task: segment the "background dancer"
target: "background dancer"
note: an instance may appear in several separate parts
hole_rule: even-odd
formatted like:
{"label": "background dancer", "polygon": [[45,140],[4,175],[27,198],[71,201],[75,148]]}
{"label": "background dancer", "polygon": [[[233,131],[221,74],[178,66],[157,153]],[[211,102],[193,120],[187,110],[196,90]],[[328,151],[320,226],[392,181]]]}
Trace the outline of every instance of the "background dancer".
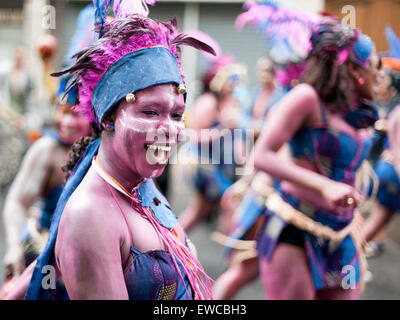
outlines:
{"label": "background dancer", "polygon": [[369,241],[375,237],[388,223],[396,212],[400,211],[400,184],[399,175],[397,167],[397,159],[395,156],[399,147],[398,140],[398,131],[400,97],[400,72],[395,68],[400,66],[400,60],[393,58],[382,58],[382,79],[378,96],[382,114],[381,120],[377,124],[377,128],[381,137],[378,142],[381,146],[381,155],[375,165],[375,171],[378,179],[379,185],[375,200],[370,215],[365,221],[363,227],[364,238]]}
{"label": "background dancer", "polygon": [[[179,220],[185,231],[189,232],[201,221],[209,217],[213,211],[220,211],[219,202],[224,191],[237,180],[236,169],[236,162],[242,162],[239,158],[242,154],[242,137],[238,138],[234,136],[234,129],[239,127],[242,104],[242,96],[247,97],[246,89],[243,87],[247,76],[247,70],[242,64],[238,64],[233,56],[221,54],[214,59],[211,66],[205,74],[203,79],[204,91],[194,103],[193,110],[189,116],[189,127],[195,130],[198,138],[192,142],[192,148],[189,152],[194,153],[197,159],[193,175],[194,195],[189,205],[179,216]],[[202,152],[208,148],[208,155],[203,158]],[[225,220],[220,219],[220,224]],[[221,224],[218,228],[224,228]]]}
{"label": "background dancer", "polygon": [[[370,67],[370,57],[374,50],[374,45],[368,37],[344,25],[338,20],[326,17],[320,18],[287,11],[275,6],[259,6],[255,4],[241,17],[245,22],[265,19],[266,33],[273,31],[281,21],[273,18],[286,16],[289,22],[275,37],[279,38],[283,32],[290,37],[299,33],[289,33],[301,25],[312,32],[297,41],[303,40],[304,57],[308,59],[308,67],[302,77],[303,82],[288,93],[270,113],[254,149],[255,169],[263,171],[281,181],[276,194],[267,197],[268,219],[258,241],[261,276],[267,299],[355,299],[359,297],[359,287],[348,291],[341,287],[343,266],[351,265],[356,275],[352,284],[358,284],[361,280],[360,244],[349,235],[355,235],[354,209],[363,197],[354,187],[356,171],[368,153],[359,136],[357,128],[349,123],[357,115],[362,98],[373,99],[374,70]],[[290,143],[291,159],[287,160],[278,157],[277,152],[284,143]],[[371,126],[376,119],[371,116]]]}
{"label": "background dancer", "polygon": [[31,262],[35,260],[43,249],[47,239],[53,213],[62,191],[65,177],[61,167],[67,161],[70,148],[75,141],[90,134],[91,130],[89,123],[78,111],[73,109],[75,102],[75,94],[70,92],[66,101],[61,102],[66,79],[61,80],[60,104],[56,113],[55,121],[58,131],[44,130],[41,137],[30,147],[24,158],[18,173],[12,184],[5,201],[3,216],[6,235],[6,242],[7,246],[4,261],[7,280],[16,279]]}

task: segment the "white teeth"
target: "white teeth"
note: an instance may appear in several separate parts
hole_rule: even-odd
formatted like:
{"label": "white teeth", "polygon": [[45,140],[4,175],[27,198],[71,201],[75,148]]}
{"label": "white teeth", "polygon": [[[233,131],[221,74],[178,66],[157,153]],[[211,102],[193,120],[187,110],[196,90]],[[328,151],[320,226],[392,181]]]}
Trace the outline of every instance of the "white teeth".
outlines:
{"label": "white teeth", "polygon": [[154,145],[147,145],[149,149],[154,150],[158,150],[166,152],[169,152],[171,150],[171,146],[164,146],[158,145],[152,144]]}

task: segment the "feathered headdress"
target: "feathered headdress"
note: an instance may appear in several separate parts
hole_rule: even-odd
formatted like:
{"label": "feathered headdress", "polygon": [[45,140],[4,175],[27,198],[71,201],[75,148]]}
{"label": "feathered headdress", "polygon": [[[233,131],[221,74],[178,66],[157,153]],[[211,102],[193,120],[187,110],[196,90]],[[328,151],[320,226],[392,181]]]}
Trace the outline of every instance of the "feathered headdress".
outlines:
{"label": "feathered headdress", "polygon": [[77,19],[75,27],[75,31],[71,39],[68,49],[64,58],[64,64],[67,66],[73,65],[74,61],[73,56],[78,52],[84,48],[88,46],[97,40],[97,35],[95,30],[94,21],[94,15],[95,10],[92,4],[89,4],[80,11]]}
{"label": "feathered headdress", "polygon": [[246,2],[244,6],[247,11],[239,15],[236,20],[235,24],[238,29],[242,29],[247,24],[258,27],[267,39],[267,44],[270,57],[274,63],[279,64],[297,63],[303,61],[308,55],[312,47],[311,39],[312,27],[322,20],[319,16],[289,9],[277,4],[277,1],[265,1],[260,3],[252,2]]}
{"label": "feathered headdress", "polygon": [[[134,1],[125,1],[121,0],[119,7],[114,0],[114,5],[118,10],[118,16],[124,17],[108,21],[98,14],[99,9],[96,7],[96,16],[101,17],[100,21],[103,34],[101,38],[75,55],[76,61],[74,65],[66,70],[52,74],[56,77],[67,73],[73,75],[67,89],[68,90],[76,85],[79,93],[79,105],[87,120],[100,128],[101,121],[111,108],[127,94],[156,84],[169,83],[183,84],[184,76],[181,69],[181,45],[188,45],[215,55],[214,50],[208,45],[192,37],[180,32],[177,27],[176,18],[166,22],[155,21],[141,14],[127,14],[124,10],[131,7],[125,3]],[[122,83],[122,75],[118,73],[116,67],[109,68],[123,60],[129,64],[133,72],[124,72],[124,78]],[[144,53],[134,54],[141,49],[149,49]],[[139,67],[146,62],[150,68]],[[110,84],[117,86],[111,91]],[[107,83],[108,89],[102,87]]]}
{"label": "feathered headdress", "polygon": [[397,72],[400,72],[400,41],[391,27],[388,25],[387,27],[386,25],[385,33],[387,40],[389,44],[389,49],[388,51],[383,53],[382,62],[382,67],[388,69],[390,69]]}
{"label": "feathered headdress", "polygon": [[393,30],[388,24],[385,29],[385,33],[387,40],[389,44],[389,55],[390,57],[400,59],[400,41]]}
{"label": "feathered headdress", "polygon": [[[64,68],[68,67],[74,64],[75,60],[73,57],[79,51],[93,43],[97,38],[94,25],[94,8],[92,4],[89,4],[80,11],[75,25],[75,31],[67,49],[67,53],[65,54],[63,64]],[[58,103],[71,105],[75,107],[77,98],[75,87],[70,88],[66,94],[66,91],[68,82],[70,78],[69,76],[60,77],[59,88],[57,93]]]}
{"label": "feathered headdress", "polygon": [[223,53],[222,49],[217,41],[208,34],[198,30],[188,31],[189,35],[211,46],[215,50],[215,55],[212,55],[204,51],[202,51],[205,62],[205,71],[202,78],[204,88],[206,91],[210,90],[218,94],[225,82],[230,76],[237,75],[239,79],[245,80],[247,73],[247,69],[242,65],[237,63],[237,61],[235,57],[229,54]]}
{"label": "feathered headdress", "polygon": [[350,58],[356,63],[364,67],[369,62],[369,58],[374,49],[371,39],[358,31],[343,24],[337,18],[327,14],[321,15],[311,14],[289,9],[277,4],[276,1],[268,0],[260,3],[248,2],[244,5],[247,11],[239,15],[236,21],[236,27],[240,29],[247,24],[257,26],[266,37],[269,57],[277,66],[277,76],[283,84],[288,84],[291,79],[298,79],[306,67],[305,62],[310,55],[320,54],[322,58],[335,55],[336,64],[341,65]]}

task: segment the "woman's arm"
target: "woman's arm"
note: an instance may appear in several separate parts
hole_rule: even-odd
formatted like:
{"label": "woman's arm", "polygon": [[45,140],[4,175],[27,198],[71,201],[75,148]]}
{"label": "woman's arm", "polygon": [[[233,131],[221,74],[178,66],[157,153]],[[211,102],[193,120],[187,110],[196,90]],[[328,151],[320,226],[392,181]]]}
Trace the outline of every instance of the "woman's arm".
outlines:
{"label": "woman's arm", "polygon": [[350,196],[355,200],[354,206],[361,200],[361,195],[356,192],[351,186],[341,183],[333,181],[322,175],[302,167],[298,165],[289,159],[283,158],[278,156],[277,151],[286,143],[290,140],[301,127],[322,121],[319,117],[320,112],[319,99],[317,94],[311,86],[304,84],[297,86],[282,99],[275,108],[271,110],[267,118],[259,138],[256,143],[254,149],[254,160],[254,165],[257,170],[265,171],[273,177],[282,181],[287,181],[297,185],[317,192],[328,201],[328,204],[333,208],[348,208],[347,200]]}
{"label": "woman's arm", "polygon": [[70,299],[89,299],[112,300],[129,299],[124,279],[121,254],[121,244],[123,240],[121,234],[121,227],[127,227],[120,223],[120,216],[115,216],[115,208],[109,203],[101,203],[97,201],[90,202],[86,199],[75,197],[67,205],[60,222],[56,245],[56,262],[64,281]]}
{"label": "woman's arm", "polygon": [[3,217],[6,240],[6,253],[4,259],[4,263],[7,271],[13,275],[17,275],[21,273],[24,266],[22,241],[22,232],[24,225],[28,210],[42,194],[47,181],[51,164],[51,157],[54,141],[48,137],[43,137],[33,144],[24,158],[19,171],[13,182],[5,202],[3,213]]}

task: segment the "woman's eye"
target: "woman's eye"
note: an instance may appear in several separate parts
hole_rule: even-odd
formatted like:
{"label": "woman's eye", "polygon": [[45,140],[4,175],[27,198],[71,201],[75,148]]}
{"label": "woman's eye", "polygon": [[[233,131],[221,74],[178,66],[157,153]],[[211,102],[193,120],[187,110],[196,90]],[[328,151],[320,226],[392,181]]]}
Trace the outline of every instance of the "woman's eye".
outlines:
{"label": "woman's eye", "polygon": [[180,113],[176,113],[172,115],[172,117],[173,119],[178,121],[182,120],[183,116],[184,115]]}
{"label": "woman's eye", "polygon": [[153,111],[143,111],[144,114],[150,116],[156,116],[159,114],[157,112]]}

